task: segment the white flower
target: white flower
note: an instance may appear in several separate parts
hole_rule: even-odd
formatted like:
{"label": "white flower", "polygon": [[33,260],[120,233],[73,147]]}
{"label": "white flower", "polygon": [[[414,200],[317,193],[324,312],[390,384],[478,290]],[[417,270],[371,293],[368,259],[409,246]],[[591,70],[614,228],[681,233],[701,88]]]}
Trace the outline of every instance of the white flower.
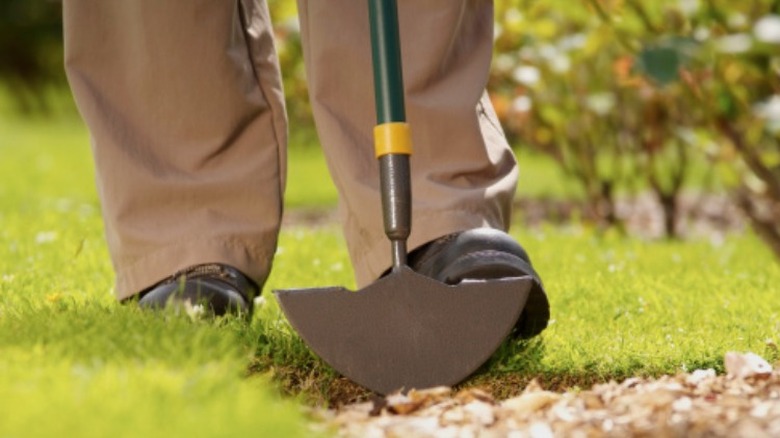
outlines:
{"label": "white flower", "polygon": [[686,16],[690,16],[694,14],[699,10],[700,4],[699,0],[679,0],[679,8]]}
{"label": "white flower", "polygon": [[544,44],[537,48],[540,56],[544,59],[549,61],[549,60],[553,59],[559,55],[559,48],[551,44]]}
{"label": "white flower", "polygon": [[513,79],[517,82],[524,85],[530,86],[534,85],[540,81],[541,75],[539,71],[536,67],[530,66],[518,66],[513,72]]}
{"label": "white flower", "polygon": [[780,94],[775,94],[768,99],[764,102],[757,104],[754,110],[757,115],[762,118],[769,120],[769,121],[780,122]]}
{"label": "white flower", "polygon": [[709,39],[711,34],[710,30],[706,27],[704,26],[700,26],[695,29],[693,33],[694,39],[700,42],[701,42],[705,41]]}
{"label": "white flower", "polygon": [[533,103],[532,99],[528,96],[523,95],[513,99],[511,107],[513,112],[522,113],[528,112],[532,109]]}
{"label": "white flower", "polygon": [[724,53],[735,54],[743,53],[751,49],[753,43],[751,38],[748,34],[740,33],[738,34],[729,35],[721,37],[717,40],[717,44],[718,50]]}
{"label": "white flower", "polygon": [[762,42],[776,44],[780,44],[780,15],[769,14],[763,17],[757,21],[753,29],[756,39]]}
{"label": "white flower", "polygon": [[512,7],[505,12],[504,19],[508,22],[516,25],[522,22],[524,18],[523,14],[518,8]]}
{"label": "white flower", "polygon": [[506,72],[510,71],[516,62],[513,56],[505,53],[499,55],[495,57],[493,62],[493,66],[496,71],[502,72]]}
{"label": "white flower", "polygon": [[759,118],[764,119],[767,123],[766,129],[773,134],[780,133],[780,95],[776,94],[765,101],[756,104],[753,108],[754,115]]}
{"label": "white flower", "polygon": [[586,46],[587,40],[587,35],[583,33],[578,33],[566,36],[560,39],[558,43],[558,47],[562,50],[567,51],[580,49]]}
{"label": "white flower", "polygon": [[612,93],[605,92],[601,93],[595,93],[588,96],[586,100],[586,106],[592,111],[598,115],[603,116],[609,113],[615,107],[615,98]]}
{"label": "white flower", "polygon": [[571,64],[569,57],[562,53],[559,53],[558,55],[548,61],[551,69],[555,72],[560,74],[568,72],[570,70]]}

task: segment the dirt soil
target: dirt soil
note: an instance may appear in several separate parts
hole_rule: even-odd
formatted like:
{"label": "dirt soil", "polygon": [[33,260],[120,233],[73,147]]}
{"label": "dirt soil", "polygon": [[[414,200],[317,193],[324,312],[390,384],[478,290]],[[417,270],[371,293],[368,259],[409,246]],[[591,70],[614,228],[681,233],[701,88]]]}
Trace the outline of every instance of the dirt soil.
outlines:
{"label": "dirt soil", "polygon": [[499,401],[490,394],[478,389],[467,389],[456,393],[445,387],[394,395],[335,409],[314,409],[313,414],[317,420],[317,427],[336,431],[338,435],[348,437],[600,437],[650,436],[655,437],[780,437],[780,372],[776,371],[763,359],[751,353],[732,353],[725,356],[726,375],[718,375],[712,370],[698,370],[690,373],[653,379],[631,378],[622,382],[598,384],[587,390],[559,392],[545,390],[533,381],[519,396]]}

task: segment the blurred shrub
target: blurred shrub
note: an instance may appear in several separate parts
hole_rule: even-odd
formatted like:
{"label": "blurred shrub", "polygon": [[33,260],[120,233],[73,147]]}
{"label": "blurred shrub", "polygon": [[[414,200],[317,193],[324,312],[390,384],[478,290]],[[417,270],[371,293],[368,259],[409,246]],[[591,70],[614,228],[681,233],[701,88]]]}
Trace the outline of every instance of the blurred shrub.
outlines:
{"label": "blurred shrub", "polygon": [[306,80],[300,36],[300,32],[297,14],[296,2],[291,0],[268,0],[270,12],[273,18],[277,50],[284,83],[287,110],[290,123],[291,146],[307,146],[316,144],[316,136],[313,129],[313,118],[308,96],[308,86]]}
{"label": "blurred shrub", "polygon": [[[664,210],[667,234],[675,235],[678,197],[688,174],[692,142],[696,142],[699,111],[691,111],[679,97],[684,90],[669,77],[677,74],[657,67],[665,62],[663,45],[653,37],[664,33],[656,29],[648,29],[645,15],[631,10],[627,3],[617,2],[615,8],[622,14],[618,17],[583,2],[560,0],[537,2],[505,0],[497,5],[498,26],[495,63],[490,84],[498,111],[511,136],[551,156],[583,186],[592,215],[601,220],[605,226],[619,225],[614,206],[617,191],[648,187],[654,191]],[[649,80],[637,71],[637,62],[659,71],[659,81]],[[648,55],[642,58],[638,41],[648,45]],[[613,24],[620,18],[620,29]]]}
{"label": "blurred shrub", "polygon": [[[489,85],[492,99],[512,142],[526,144],[550,156],[583,187],[591,213],[607,225],[620,225],[615,210],[616,193],[649,189],[655,194],[665,214],[667,235],[676,234],[680,193],[691,175],[691,162],[707,157],[712,172],[732,186],[735,198],[759,232],[780,256],[780,0],[656,0],[651,2],[638,0],[496,0],[495,58]],[[46,110],[46,89],[52,84],[63,84],[60,3],[52,0],[2,0],[0,8],[0,82],[8,88],[24,111]],[[294,1],[290,0],[268,0],[272,12],[292,129],[293,144],[311,144],[311,116]],[[307,139],[295,138],[302,131]]]}
{"label": "blurred shrub", "polygon": [[0,85],[5,85],[20,110],[26,113],[47,111],[49,107],[46,91],[52,86],[61,86],[65,84],[62,63],[61,2],[45,0],[1,0],[0,5]]}
{"label": "blurred shrub", "polygon": [[778,135],[780,126],[780,2],[773,0],[738,2],[723,0],[592,0],[574,3],[566,0],[498,0],[496,7],[497,26],[495,62],[490,85],[493,101],[509,135],[553,157],[571,175],[581,182],[593,212],[607,224],[615,224],[615,190],[647,187],[655,193],[665,213],[667,234],[675,235],[679,195],[690,173],[692,156],[707,156],[734,185],[738,200],[759,230],[780,251],[780,196]]}
{"label": "blurred shrub", "polygon": [[[51,104],[50,87],[64,88],[66,84],[63,67],[61,0],[1,0],[0,5],[0,85],[6,89],[19,110],[25,113],[47,112]],[[299,126],[311,126],[311,117],[297,21],[296,2],[291,0],[267,0],[273,17],[281,67],[284,75],[284,83],[288,99],[287,104],[291,120],[296,121]]]}

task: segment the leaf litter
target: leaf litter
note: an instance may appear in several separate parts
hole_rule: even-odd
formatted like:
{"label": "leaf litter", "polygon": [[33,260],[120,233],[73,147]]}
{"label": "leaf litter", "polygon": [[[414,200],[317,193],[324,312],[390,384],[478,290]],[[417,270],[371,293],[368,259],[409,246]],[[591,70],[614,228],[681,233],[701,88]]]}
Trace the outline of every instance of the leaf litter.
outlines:
{"label": "leaf litter", "polygon": [[315,409],[314,414],[319,423],[345,437],[531,437],[536,438],[562,436],[579,437],[614,437],[637,436],[669,437],[714,436],[763,437],[780,436],[780,373],[757,354],[729,352],[724,357],[725,375],[717,375],[713,369],[701,370],[653,379],[636,377],[620,382],[596,384],[590,390],[558,392],[545,390],[534,380],[518,396],[499,401],[483,390],[470,388],[457,392],[445,387],[394,394],[367,402],[347,405],[336,409]]}

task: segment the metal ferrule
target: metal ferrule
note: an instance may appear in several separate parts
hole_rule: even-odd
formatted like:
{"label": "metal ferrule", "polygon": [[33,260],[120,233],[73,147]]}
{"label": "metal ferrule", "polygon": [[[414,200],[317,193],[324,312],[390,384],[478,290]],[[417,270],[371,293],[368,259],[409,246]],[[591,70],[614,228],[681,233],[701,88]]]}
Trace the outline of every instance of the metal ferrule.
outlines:
{"label": "metal ferrule", "polygon": [[406,264],[405,243],[411,231],[411,207],[410,164],[408,155],[400,155],[390,154],[379,157],[382,201],[384,226],[387,237],[391,240],[393,247],[393,263],[394,267]]}

